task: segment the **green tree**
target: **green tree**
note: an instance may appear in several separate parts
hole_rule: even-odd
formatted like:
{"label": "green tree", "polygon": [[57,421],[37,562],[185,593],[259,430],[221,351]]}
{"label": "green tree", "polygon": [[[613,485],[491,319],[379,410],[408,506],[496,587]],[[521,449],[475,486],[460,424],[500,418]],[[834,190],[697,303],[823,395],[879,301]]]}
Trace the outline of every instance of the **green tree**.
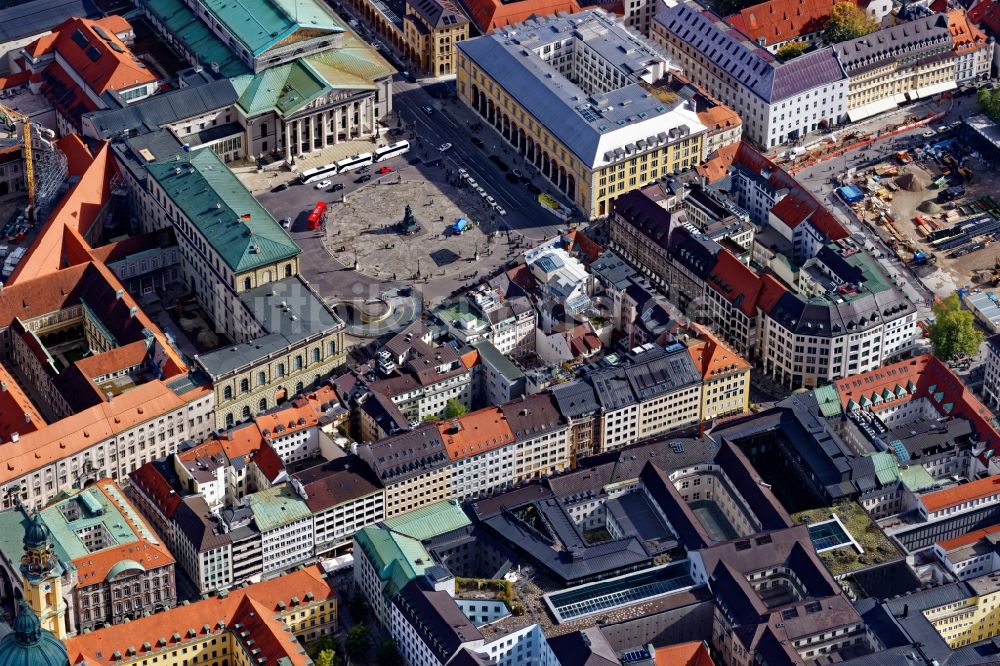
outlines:
{"label": "green tree", "polygon": [[465,415],[468,410],[461,402],[454,398],[447,401],[443,415],[445,419],[456,418]]}
{"label": "green tree", "polygon": [[784,43],[777,51],[776,54],[779,59],[783,61],[788,61],[803,54],[809,46],[807,42],[800,40],[795,40]]}
{"label": "green tree", "polygon": [[977,94],[977,103],[980,109],[995,121],[1000,122],[1000,89],[992,90],[988,88],[981,88]]}
{"label": "green tree", "polygon": [[879,28],[877,22],[867,16],[864,10],[851,2],[840,1],[836,3],[831,10],[823,31],[823,38],[828,43],[836,43],[856,38],[870,33]]}
{"label": "green tree", "polygon": [[395,640],[388,639],[381,642],[376,653],[376,662],[378,666],[397,666],[402,662],[402,658],[398,650]]}
{"label": "green tree", "polygon": [[316,666],[336,666],[337,662],[335,652],[331,649],[324,649],[319,653],[314,661]]}
{"label": "green tree", "polygon": [[348,631],[346,641],[346,648],[349,654],[353,657],[357,657],[365,655],[371,646],[371,636],[369,630],[366,625],[357,624]]}
{"label": "green tree", "polygon": [[325,651],[334,652],[334,644],[332,638],[329,636],[323,636],[307,644],[306,652],[314,661],[318,659],[319,654]]}
{"label": "green tree", "polygon": [[934,323],[929,326],[928,333],[934,353],[939,359],[946,361],[962,355],[973,356],[978,352],[983,336],[975,326],[973,314],[963,309],[957,295],[953,294],[946,299],[933,305]]}

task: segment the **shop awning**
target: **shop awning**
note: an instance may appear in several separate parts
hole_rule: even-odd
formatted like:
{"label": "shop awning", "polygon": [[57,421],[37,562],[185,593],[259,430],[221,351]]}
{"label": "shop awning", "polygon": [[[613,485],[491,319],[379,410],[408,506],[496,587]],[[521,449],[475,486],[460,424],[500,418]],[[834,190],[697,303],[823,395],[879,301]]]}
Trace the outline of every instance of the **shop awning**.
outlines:
{"label": "shop awning", "polygon": [[916,98],[927,98],[957,88],[957,84],[955,80],[947,81],[917,89],[914,94]]}
{"label": "shop awning", "polygon": [[897,105],[893,98],[884,98],[848,111],[849,121],[854,122],[894,109]]}

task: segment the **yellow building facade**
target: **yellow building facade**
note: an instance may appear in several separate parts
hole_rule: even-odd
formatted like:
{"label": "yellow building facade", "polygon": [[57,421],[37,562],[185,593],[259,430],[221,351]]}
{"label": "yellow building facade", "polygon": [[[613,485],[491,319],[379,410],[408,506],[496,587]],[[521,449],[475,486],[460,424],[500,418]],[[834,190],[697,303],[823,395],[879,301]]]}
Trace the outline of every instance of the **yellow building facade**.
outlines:
{"label": "yellow building facade", "polygon": [[470,22],[463,12],[449,0],[411,0],[405,3],[406,15],[403,21],[403,40],[408,50],[421,72],[436,76],[452,75],[456,70],[457,42],[468,38]]}
{"label": "yellow building facade", "polygon": [[66,644],[71,664],[85,659],[88,665],[127,666],[257,666],[261,663],[312,666],[299,641],[311,641],[334,632],[337,625],[337,597],[317,565],[288,573],[281,577],[182,606],[122,625],[113,625],[69,639]]}
{"label": "yellow building facade", "polygon": [[[462,42],[459,46],[456,92],[459,98],[495,128],[528,166],[544,177],[588,219],[609,215],[612,201],[618,196],[701,163],[706,128],[684,101],[664,102],[647,93],[648,84],[666,73],[666,62],[653,49],[596,9],[567,17],[550,17],[547,26],[532,25],[529,30],[516,25],[510,40],[502,32]],[[503,60],[527,60],[524,68],[502,66]],[[491,69],[507,79],[502,81],[490,74]]]}
{"label": "yellow building facade", "polygon": [[972,596],[947,604],[925,610],[924,615],[949,646],[954,649],[991,639],[1000,634],[1000,584],[991,580],[989,575],[967,581],[974,593]]}

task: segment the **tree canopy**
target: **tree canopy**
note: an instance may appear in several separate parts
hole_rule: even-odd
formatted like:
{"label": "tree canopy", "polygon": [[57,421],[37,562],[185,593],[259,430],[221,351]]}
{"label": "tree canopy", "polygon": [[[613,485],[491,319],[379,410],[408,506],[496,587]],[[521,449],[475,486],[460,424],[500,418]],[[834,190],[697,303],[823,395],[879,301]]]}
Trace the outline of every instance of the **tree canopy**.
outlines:
{"label": "tree canopy", "polygon": [[978,351],[984,335],[975,326],[973,314],[963,309],[957,295],[953,294],[946,299],[934,304],[933,309],[935,320],[929,327],[928,332],[934,354],[940,359],[946,361],[962,355],[974,356]]}
{"label": "tree canopy", "polygon": [[446,419],[459,417],[465,415],[468,410],[461,402],[453,398],[447,401],[443,415]]}
{"label": "tree canopy", "polygon": [[807,49],[809,45],[808,43],[802,40],[793,40],[786,43],[779,47],[776,53],[777,57],[783,61],[788,61],[803,54]]}
{"label": "tree canopy", "polygon": [[864,10],[852,3],[842,1],[836,3],[831,10],[823,31],[823,37],[826,42],[832,44],[856,38],[870,33],[878,29],[878,23],[867,16]]}
{"label": "tree canopy", "polygon": [[996,122],[1000,122],[1000,89],[981,88],[977,94],[977,103],[980,109]]}
{"label": "tree canopy", "polygon": [[359,657],[365,655],[371,647],[371,636],[368,627],[362,624],[356,624],[348,631],[345,645],[348,652],[352,657]]}
{"label": "tree canopy", "polygon": [[320,652],[315,660],[315,666],[335,666],[337,664],[334,651],[331,649],[325,649]]}

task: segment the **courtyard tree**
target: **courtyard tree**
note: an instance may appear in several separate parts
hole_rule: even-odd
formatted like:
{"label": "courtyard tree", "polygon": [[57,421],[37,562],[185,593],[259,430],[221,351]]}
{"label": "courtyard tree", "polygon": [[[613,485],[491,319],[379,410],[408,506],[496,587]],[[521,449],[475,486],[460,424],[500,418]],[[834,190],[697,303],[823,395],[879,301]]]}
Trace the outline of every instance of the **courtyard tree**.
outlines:
{"label": "courtyard tree", "polygon": [[346,648],[351,657],[356,658],[363,656],[367,653],[371,645],[371,637],[370,632],[367,626],[362,624],[357,624],[348,631],[346,641]]}
{"label": "courtyard tree", "polygon": [[832,44],[856,38],[870,33],[879,28],[877,22],[867,16],[865,11],[852,2],[840,1],[831,8],[829,16],[823,30],[823,39],[828,43]]}
{"label": "courtyard tree", "polygon": [[988,88],[981,88],[977,94],[977,104],[980,109],[996,122],[1000,122],[1000,89],[992,90]]}
{"label": "courtyard tree", "polygon": [[972,356],[978,352],[983,336],[975,325],[973,314],[963,308],[957,294],[953,294],[946,299],[934,304],[933,313],[935,320],[928,328],[928,333],[934,354],[944,362],[963,355]]}
{"label": "courtyard tree", "polygon": [[337,662],[335,652],[331,649],[324,649],[319,653],[314,661],[315,666],[336,666]]}
{"label": "courtyard tree", "polygon": [[776,53],[777,57],[783,61],[788,61],[803,54],[807,49],[809,45],[806,41],[800,40],[792,40],[779,47]]}
{"label": "courtyard tree", "polygon": [[443,415],[443,417],[447,419],[460,417],[466,414],[468,410],[461,402],[453,398],[447,401]]}

